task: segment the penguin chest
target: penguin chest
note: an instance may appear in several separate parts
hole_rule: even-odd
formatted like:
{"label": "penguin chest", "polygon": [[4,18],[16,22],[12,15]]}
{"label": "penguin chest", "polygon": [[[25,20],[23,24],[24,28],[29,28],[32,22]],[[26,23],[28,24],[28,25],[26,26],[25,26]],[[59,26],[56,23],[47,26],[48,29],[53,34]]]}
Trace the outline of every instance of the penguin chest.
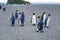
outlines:
{"label": "penguin chest", "polygon": [[32,24],[36,24],[36,16],[33,16],[32,20]]}

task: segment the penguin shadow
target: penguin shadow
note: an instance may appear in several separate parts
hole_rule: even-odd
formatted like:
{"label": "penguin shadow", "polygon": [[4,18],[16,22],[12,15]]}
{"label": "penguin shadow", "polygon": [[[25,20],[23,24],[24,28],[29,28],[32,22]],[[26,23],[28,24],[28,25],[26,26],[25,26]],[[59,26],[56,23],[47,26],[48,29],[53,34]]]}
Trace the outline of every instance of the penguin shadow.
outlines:
{"label": "penguin shadow", "polygon": [[11,27],[15,27],[15,25],[10,25]]}
{"label": "penguin shadow", "polygon": [[36,26],[36,24],[32,24],[32,26]]}
{"label": "penguin shadow", "polygon": [[45,26],[44,26],[44,28],[51,28],[48,26],[49,27]]}
{"label": "penguin shadow", "polygon": [[34,31],[37,33],[44,33],[44,31]]}
{"label": "penguin shadow", "polygon": [[9,25],[12,27],[24,27],[24,25]]}
{"label": "penguin shadow", "polygon": [[24,25],[19,25],[19,27],[24,27]]}

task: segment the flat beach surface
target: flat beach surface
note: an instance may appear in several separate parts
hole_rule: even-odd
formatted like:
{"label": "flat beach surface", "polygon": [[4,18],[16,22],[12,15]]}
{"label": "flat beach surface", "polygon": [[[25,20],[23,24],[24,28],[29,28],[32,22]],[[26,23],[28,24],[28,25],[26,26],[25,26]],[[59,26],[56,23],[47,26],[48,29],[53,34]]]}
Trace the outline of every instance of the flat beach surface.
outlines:
{"label": "flat beach surface", "polygon": [[[60,40],[60,4],[42,4],[38,5],[6,5],[5,8],[6,6],[6,10],[4,13],[2,9],[0,11],[0,40]],[[51,14],[51,18],[49,26],[49,28],[44,28],[44,32],[43,33],[39,33],[35,32],[37,30],[37,26],[32,26],[30,21],[31,19],[32,13],[36,13],[37,16],[41,16],[43,12],[46,12],[48,15],[50,13]],[[10,20],[10,18],[13,11],[14,14],[16,9],[18,9],[18,13],[22,11],[24,11],[25,15],[25,26],[23,27],[19,26],[17,22],[17,20],[15,26],[13,27],[11,27]]]}

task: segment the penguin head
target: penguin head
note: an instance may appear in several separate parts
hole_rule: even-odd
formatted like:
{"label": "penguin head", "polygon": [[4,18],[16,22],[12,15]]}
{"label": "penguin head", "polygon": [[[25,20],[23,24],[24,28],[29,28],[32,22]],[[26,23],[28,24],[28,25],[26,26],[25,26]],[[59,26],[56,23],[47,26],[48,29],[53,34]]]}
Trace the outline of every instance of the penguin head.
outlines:
{"label": "penguin head", "polygon": [[37,17],[40,18],[40,16]]}
{"label": "penguin head", "polygon": [[48,14],[48,18],[52,17],[51,16],[51,14]]}
{"label": "penguin head", "polygon": [[22,14],[20,13],[19,13],[20,15]]}
{"label": "penguin head", "polygon": [[16,13],[18,10],[19,9],[16,9]]}
{"label": "penguin head", "polygon": [[35,15],[35,13],[32,14]]}
{"label": "penguin head", "polygon": [[43,14],[46,14],[44,11]]}
{"label": "penguin head", "polygon": [[48,14],[48,16],[51,16],[51,14]]}

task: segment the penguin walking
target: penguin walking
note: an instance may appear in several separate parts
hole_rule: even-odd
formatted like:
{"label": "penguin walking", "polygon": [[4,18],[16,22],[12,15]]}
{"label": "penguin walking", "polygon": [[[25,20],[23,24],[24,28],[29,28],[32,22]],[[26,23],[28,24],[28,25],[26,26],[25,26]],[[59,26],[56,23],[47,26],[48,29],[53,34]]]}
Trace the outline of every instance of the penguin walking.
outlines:
{"label": "penguin walking", "polygon": [[34,12],[33,15],[31,19],[32,25],[33,26],[35,26],[37,23],[37,18]]}
{"label": "penguin walking", "polygon": [[38,32],[41,31],[39,32],[44,32],[43,29],[43,22],[42,18],[38,17],[39,19],[39,21],[37,25],[38,31],[35,31]]}
{"label": "penguin walking", "polygon": [[15,24],[15,18],[12,12],[11,21],[11,26],[14,26]]}
{"label": "penguin walking", "polygon": [[47,27],[48,29],[49,25],[49,24],[51,16],[49,13],[45,21],[45,27]]}

